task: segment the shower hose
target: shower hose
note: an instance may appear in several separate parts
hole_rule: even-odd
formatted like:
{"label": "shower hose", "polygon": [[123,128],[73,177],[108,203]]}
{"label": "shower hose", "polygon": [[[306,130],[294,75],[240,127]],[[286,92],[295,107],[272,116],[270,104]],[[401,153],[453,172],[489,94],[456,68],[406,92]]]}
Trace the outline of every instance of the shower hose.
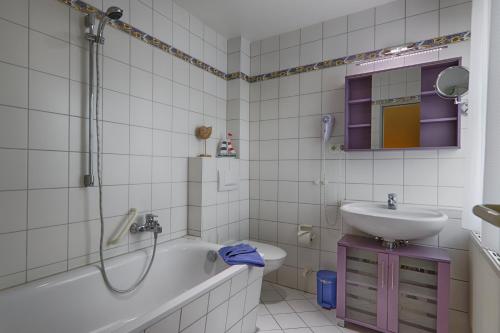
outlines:
{"label": "shower hose", "polygon": [[96,111],[96,122],[97,144],[97,167],[98,189],[99,208],[100,228],[100,245],[99,249],[100,261],[100,268],[103,279],[107,287],[113,292],[121,294],[129,293],[137,289],[138,286],[144,281],[151,269],[156,253],[158,233],[154,231],[154,249],[151,258],[147,267],[140,277],[131,287],[124,289],[116,288],[111,282],[107,274],[104,262],[103,248],[104,238],[103,198],[102,191],[102,174],[101,157],[102,159],[101,147],[99,117],[99,94],[100,80],[99,57],[99,49],[100,41],[102,34],[104,25],[102,25],[102,29],[100,25],[97,33],[98,39],[95,52],[96,60],[96,99],[95,103]]}

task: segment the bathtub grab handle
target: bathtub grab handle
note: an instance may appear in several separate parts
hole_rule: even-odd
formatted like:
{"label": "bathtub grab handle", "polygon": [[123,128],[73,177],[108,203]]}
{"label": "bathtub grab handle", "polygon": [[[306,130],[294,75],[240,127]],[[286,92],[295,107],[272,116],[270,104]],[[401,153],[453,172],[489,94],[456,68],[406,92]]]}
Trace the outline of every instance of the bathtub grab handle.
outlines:
{"label": "bathtub grab handle", "polygon": [[129,230],[131,224],[132,224],[135,219],[137,215],[137,209],[135,208],[131,208],[128,217],[126,224],[124,226],[117,236],[107,242],[108,245],[114,245],[118,243],[125,233],[125,232]]}

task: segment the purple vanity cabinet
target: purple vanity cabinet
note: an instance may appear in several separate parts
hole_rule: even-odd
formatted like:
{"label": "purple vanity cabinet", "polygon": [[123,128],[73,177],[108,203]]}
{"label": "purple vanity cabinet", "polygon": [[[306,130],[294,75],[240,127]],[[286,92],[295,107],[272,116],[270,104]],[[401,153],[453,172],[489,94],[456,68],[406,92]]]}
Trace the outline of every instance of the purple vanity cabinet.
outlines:
{"label": "purple vanity cabinet", "polygon": [[363,326],[383,333],[412,333],[423,332],[448,333],[448,314],[450,270],[450,259],[444,250],[436,248],[413,245],[391,250],[384,248],[378,241],[358,236],[346,235],[338,242],[337,277],[337,316],[340,325],[347,322]]}

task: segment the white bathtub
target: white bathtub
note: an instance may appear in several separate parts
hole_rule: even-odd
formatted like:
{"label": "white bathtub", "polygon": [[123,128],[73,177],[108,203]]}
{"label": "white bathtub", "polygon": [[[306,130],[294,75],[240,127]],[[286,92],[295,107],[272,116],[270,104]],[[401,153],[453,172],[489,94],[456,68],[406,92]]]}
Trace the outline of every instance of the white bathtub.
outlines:
{"label": "white bathtub", "polygon": [[[148,277],[136,291],[127,295],[118,295],[109,291],[104,284],[98,266],[88,266],[18,287],[0,292],[0,333],[35,333],[126,332],[169,333],[186,332],[195,333],[233,332],[254,333],[256,315],[262,281],[262,268],[244,266],[228,266],[219,258],[214,263],[207,260],[208,250],[217,250],[219,246],[198,240],[180,239],[159,245],[156,258]],[[110,278],[117,287],[126,287],[136,280],[148,262],[151,250],[134,253],[108,260],[106,264]]]}

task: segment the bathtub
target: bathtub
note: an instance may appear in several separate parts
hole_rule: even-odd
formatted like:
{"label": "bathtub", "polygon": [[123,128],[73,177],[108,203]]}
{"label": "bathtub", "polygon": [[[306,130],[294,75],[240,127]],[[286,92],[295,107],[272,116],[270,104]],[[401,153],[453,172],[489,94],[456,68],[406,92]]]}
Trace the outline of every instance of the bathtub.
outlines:
{"label": "bathtub", "polygon": [[[94,265],[81,268],[0,292],[0,333],[53,333],[108,332],[175,333],[180,332],[198,333],[231,332],[254,333],[263,272],[262,268],[250,267],[244,265],[228,266],[219,257],[214,263],[206,258],[209,250],[217,250],[220,246],[198,240],[184,238],[160,244],[157,249],[157,256],[148,277],[135,292],[125,295],[115,294],[106,289],[98,267]],[[126,287],[136,280],[147,264],[152,251],[148,249],[107,260],[106,265],[111,281],[118,287]]]}

